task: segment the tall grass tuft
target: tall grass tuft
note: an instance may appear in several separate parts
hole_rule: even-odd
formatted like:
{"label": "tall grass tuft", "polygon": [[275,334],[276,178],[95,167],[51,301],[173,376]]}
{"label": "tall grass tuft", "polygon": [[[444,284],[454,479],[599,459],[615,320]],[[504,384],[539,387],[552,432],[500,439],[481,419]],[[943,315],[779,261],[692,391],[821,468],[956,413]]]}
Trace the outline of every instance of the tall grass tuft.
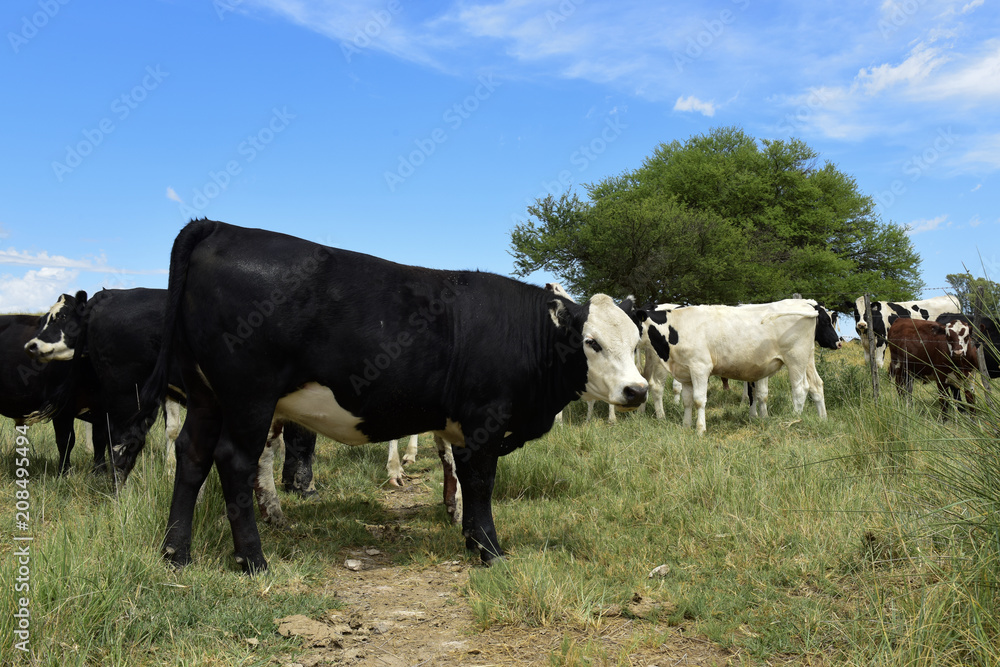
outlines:
{"label": "tall grass tuft", "polygon": [[867,592],[878,621],[869,638],[873,651],[861,651],[865,664],[890,665],[972,665],[985,667],[1000,664],[1000,437],[1000,413],[995,390],[990,395],[979,392],[975,416],[961,415],[942,425],[932,411],[902,424],[888,407],[873,411],[866,421],[894,424],[879,432],[889,438],[895,429],[899,435],[882,449],[884,461],[886,452],[922,450],[921,461],[895,495],[886,499],[899,532],[906,535],[908,563],[893,569],[899,579],[876,587],[874,577]]}

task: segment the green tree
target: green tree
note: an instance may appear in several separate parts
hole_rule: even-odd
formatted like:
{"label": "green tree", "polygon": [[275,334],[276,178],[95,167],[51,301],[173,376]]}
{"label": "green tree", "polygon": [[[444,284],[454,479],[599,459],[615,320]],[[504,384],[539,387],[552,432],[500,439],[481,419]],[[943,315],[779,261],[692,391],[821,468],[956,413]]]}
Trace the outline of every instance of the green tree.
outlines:
{"label": "green tree", "polygon": [[810,296],[832,308],[843,310],[864,290],[892,299],[914,298],[923,286],[918,275],[919,259],[901,226],[880,221],[871,198],[860,193],[854,180],[829,163],[817,168],[817,153],[801,141],[758,141],[737,128],[720,128],[680,143],[660,144],[638,169],[585,186],[589,200],[581,201],[576,194],[541,199],[527,209],[532,219],[517,225],[511,235],[516,275],[525,276],[541,268],[558,275],[572,293],[583,295],[599,291],[615,294],[632,293],[642,300],[708,303],[762,302],[786,297],[795,292]]}
{"label": "green tree", "polygon": [[963,313],[971,314],[975,312],[977,295],[981,288],[982,291],[983,304],[982,302],[983,315],[994,317],[1000,312],[1000,285],[988,279],[973,277],[971,273],[947,274],[946,279],[961,303]]}

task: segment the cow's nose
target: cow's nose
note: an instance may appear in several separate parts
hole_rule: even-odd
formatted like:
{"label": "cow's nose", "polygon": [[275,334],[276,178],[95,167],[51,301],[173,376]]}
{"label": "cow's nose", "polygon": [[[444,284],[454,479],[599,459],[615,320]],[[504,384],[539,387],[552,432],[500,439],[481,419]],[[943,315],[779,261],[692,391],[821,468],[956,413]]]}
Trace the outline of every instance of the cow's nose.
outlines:
{"label": "cow's nose", "polygon": [[648,386],[635,384],[636,385],[628,385],[623,389],[623,393],[625,400],[625,405],[629,407],[637,406],[644,402],[646,398],[648,390]]}
{"label": "cow's nose", "polygon": [[30,355],[34,355],[38,350],[38,346],[37,341],[33,340],[27,343],[24,348],[26,353]]}

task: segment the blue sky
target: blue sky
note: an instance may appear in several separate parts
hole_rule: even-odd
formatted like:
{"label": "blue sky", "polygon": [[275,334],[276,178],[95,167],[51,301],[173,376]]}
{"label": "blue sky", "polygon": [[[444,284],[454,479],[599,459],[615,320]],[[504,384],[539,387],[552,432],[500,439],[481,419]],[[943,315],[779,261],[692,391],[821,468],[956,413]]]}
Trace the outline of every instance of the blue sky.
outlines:
{"label": "blue sky", "polygon": [[674,2],[567,0],[440,1],[172,0],[108,3],[73,0],[10,1],[0,8],[0,120],[0,312],[44,311],[62,292],[105,287],[165,286],[170,243],[192,215],[277,231],[406,263],[510,273],[509,232],[535,198],[638,167],[657,145],[733,124],[760,138],[800,137],[877,199],[882,218],[910,227],[930,297],[964,266],[1000,281],[1000,198],[995,194],[1000,157],[1000,17],[996,1],[764,2],[757,0]]}

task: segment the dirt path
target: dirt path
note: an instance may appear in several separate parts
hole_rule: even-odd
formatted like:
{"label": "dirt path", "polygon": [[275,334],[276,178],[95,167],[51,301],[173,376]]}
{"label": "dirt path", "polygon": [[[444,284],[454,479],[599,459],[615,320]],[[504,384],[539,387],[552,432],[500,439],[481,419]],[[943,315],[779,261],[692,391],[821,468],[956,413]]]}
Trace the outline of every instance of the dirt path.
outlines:
{"label": "dirt path", "polygon": [[[575,647],[586,646],[593,657],[595,645],[609,663],[648,666],[727,665],[734,655],[705,640],[685,636],[682,628],[672,628],[669,641],[658,646],[634,649],[632,638],[640,621],[619,617],[601,619],[598,630],[559,626],[543,628],[505,627],[476,631],[472,613],[461,591],[468,581],[469,562],[450,561],[423,568],[395,566],[388,556],[372,548],[344,553],[344,561],[331,571],[331,583],[345,607],[314,619],[298,615],[276,620],[279,635],[300,638],[304,647],[289,652],[277,662],[284,667],[313,667],[317,665],[355,665],[387,667],[407,667],[439,665],[518,665],[553,664],[551,654],[561,655],[567,638]],[[403,517],[433,502],[426,485],[413,484],[404,488],[385,491],[384,503]],[[641,617],[641,601],[636,601],[636,616]]]}

